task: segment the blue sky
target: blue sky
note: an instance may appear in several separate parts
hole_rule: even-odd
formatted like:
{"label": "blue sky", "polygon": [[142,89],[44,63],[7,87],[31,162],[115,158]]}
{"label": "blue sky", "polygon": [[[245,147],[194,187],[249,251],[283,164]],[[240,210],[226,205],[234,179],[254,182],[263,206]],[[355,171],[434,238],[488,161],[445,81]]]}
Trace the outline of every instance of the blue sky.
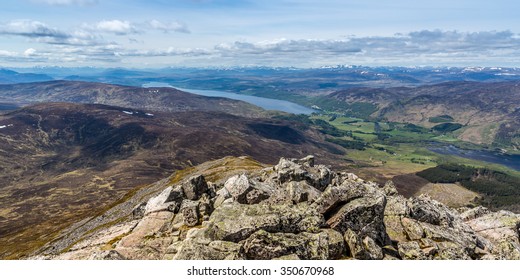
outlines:
{"label": "blue sky", "polygon": [[420,65],[443,66],[520,66],[520,2],[509,0],[482,1],[478,0],[438,1],[386,0],[324,0],[320,1],[300,0],[266,0],[262,1],[244,0],[178,0],[174,1],[152,0],[17,0],[4,0],[0,5],[0,67],[20,67],[49,65],[70,66],[128,67],[201,66],[251,66],[255,65],[311,67],[342,64],[415,66]]}

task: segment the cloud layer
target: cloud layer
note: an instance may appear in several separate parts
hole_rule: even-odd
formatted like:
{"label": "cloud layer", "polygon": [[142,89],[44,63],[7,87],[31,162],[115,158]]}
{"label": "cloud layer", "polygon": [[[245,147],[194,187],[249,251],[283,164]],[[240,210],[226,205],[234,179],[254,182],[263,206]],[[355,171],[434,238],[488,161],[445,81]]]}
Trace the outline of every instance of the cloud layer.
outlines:
{"label": "cloud layer", "polygon": [[[72,30],[62,30],[38,21],[26,20],[18,20],[6,22],[0,25],[0,37],[19,37],[38,44],[17,52],[10,50],[0,50],[0,61],[11,62],[19,60],[20,62],[35,61],[54,63],[88,63],[94,61],[100,61],[106,63],[135,63],[136,58],[160,58],[160,64],[208,65],[212,66],[253,65],[290,66],[311,67],[335,64],[400,65],[480,65],[491,58],[505,66],[520,63],[520,36],[510,31],[494,31],[468,32],[433,30],[423,30],[390,36],[349,37],[340,39],[321,40],[315,39],[274,39],[269,41],[249,42],[244,40],[231,42],[224,42],[210,46],[183,48],[174,46],[151,48],[145,46],[146,35],[154,32],[158,34],[183,33],[191,33],[185,24],[175,21],[165,22],[154,19],[142,22],[134,22],[117,19],[113,19],[90,23],[85,23]],[[75,1],[60,1],[71,3]]]}

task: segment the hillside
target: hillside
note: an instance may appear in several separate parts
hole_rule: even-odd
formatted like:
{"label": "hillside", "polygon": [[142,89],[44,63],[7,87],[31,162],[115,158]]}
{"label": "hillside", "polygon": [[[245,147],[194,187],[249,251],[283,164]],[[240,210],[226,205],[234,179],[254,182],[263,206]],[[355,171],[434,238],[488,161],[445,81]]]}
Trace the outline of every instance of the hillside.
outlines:
{"label": "hillside", "polygon": [[343,153],[342,148],[324,141],[323,136],[316,130],[301,130],[287,121],[245,118],[220,112],[193,111],[169,113],[101,105],[58,103],[44,103],[26,107],[0,116],[0,244],[0,258],[18,258],[54,238],[61,229],[85,218],[102,213],[110,206],[143,187],[168,175],[173,171],[225,156],[251,156],[264,163],[273,163],[281,156],[299,157],[310,153],[320,155],[330,164],[342,164],[340,156],[333,153]]}
{"label": "hillside", "polygon": [[166,112],[205,111],[217,111],[237,115],[251,117],[259,117],[268,115],[262,109],[248,103],[224,98],[201,96],[184,92],[171,88],[147,88],[123,86],[99,83],[63,81],[49,81],[51,82],[0,85],[0,102],[23,105],[45,102],[60,102],[90,104],[100,104],[147,110]]}
{"label": "hillside", "polygon": [[452,209],[426,196],[407,199],[398,194],[392,182],[381,185],[363,180],[352,173],[336,172],[321,164],[316,164],[313,155],[300,159],[280,159],[277,165],[268,167],[248,158],[226,158],[206,163],[175,174],[150,186],[148,195],[140,192],[131,198],[132,202],[109,210],[99,217],[71,227],[55,241],[43,247],[32,259],[162,259],[185,260],[298,260],[302,259],[321,260],[331,259],[422,260],[520,259],[519,225],[520,215],[505,211],[492,212],[483,207]]}
{"label": "hillside", "polygon": [[518,122],[520,98],[520,83],[516,81],[509,82],[490,83],[468,82],[453,82],[422,86],[413,88],[401,87],[381,89],[363,88],[355,88],[339,91],[329,94],[327,98],[347,103],[370,104],[375,105],[372,111],[366,113],[373,118],[382,119],[393,122],[410,123],[429,128],[455,130],[459,139],[477,144],[492,145],[511,148],[518,150],[520,146],[517,135],[520,131]]}

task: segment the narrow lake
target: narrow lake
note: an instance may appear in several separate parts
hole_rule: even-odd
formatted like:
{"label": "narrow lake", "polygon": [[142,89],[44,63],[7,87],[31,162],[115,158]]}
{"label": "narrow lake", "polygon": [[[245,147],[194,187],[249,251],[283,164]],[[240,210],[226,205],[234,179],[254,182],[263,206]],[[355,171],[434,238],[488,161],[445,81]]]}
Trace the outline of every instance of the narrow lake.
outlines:
{"label": "narrow lake", "polygon": [[301,105],[291,102],[282,100],[253,96],[245,95],[221,91],[211,90],[186,89],[184,88],[174,87],[167,83],[157,82],[151,82],[141,85],[144,87],[170,87],[178,89],[187,92],[199,95],[213,97],[223,97],[231,99],[238,100],[250,103],[260,107],[267,110],[276,110],[296,114],[310,114],[316,111]]}
{"label": "narrow lake", "polygon": [[491,163],[500,164],[515,170],[520,171],[520,155],[501,154],[489,151],[469,150],[461,149],[456,147],[452,145],[436,145],[428,148],[430,151],[441,154],[446,155],[452,155]]}

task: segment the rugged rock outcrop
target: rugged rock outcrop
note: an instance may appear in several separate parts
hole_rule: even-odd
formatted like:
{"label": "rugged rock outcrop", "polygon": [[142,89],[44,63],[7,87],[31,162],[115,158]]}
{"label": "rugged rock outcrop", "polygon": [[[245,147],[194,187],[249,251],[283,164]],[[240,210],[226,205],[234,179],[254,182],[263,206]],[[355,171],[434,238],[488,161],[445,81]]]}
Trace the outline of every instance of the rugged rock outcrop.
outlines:
{"label": "rugged rock outcrop", "polygon": [[244,259],[455,259],[520,259],[520,242],[519,237],[520,215],[504,211],[492,212],[482,207],[455,210],[425,196],[407,199],[398,194],[391,181],[383,186],[362,180],[353,174],[337,173],[322,165],[315,165],[313,156],[300,159],[282,159],[276,166],[229,177],[218,184],[209,182],[201,175],[190,177],[178,184],[169,186],[160,193],[134,208],[127,221],[120,221],[75,244],[67,252],[56,255],[41,255],[34,258],[79,259],[177,259],[231,260]]}

